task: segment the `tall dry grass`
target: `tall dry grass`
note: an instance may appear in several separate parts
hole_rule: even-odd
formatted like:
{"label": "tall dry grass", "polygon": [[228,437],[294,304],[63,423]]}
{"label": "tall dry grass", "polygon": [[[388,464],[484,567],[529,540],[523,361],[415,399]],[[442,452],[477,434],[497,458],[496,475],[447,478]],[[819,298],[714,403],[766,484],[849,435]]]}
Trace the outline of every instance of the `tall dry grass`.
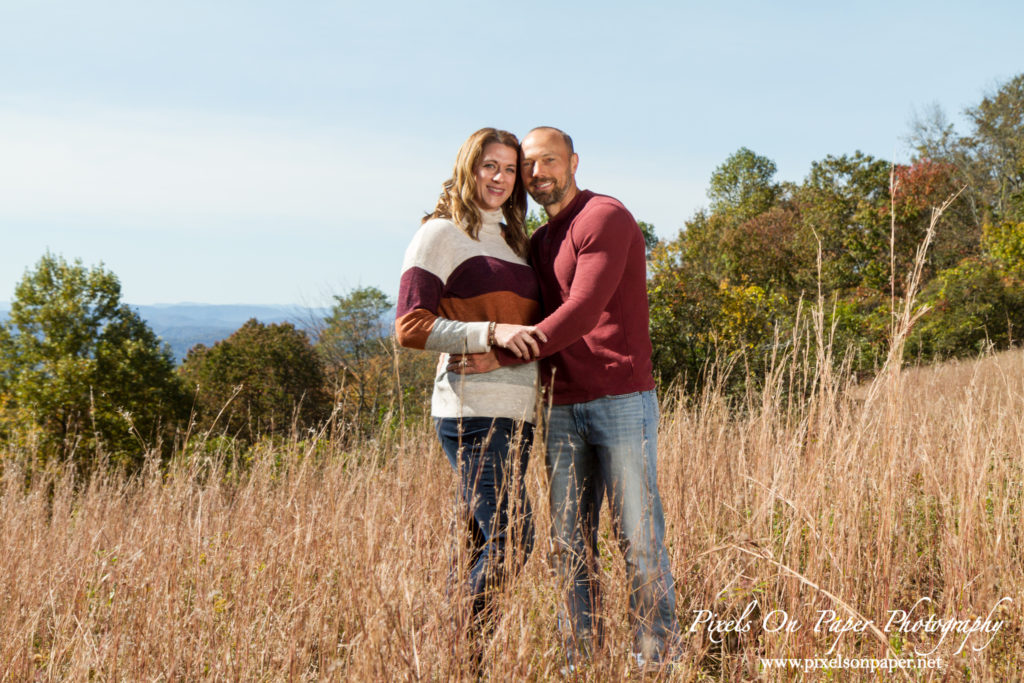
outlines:
{"label": "tall dry grass", "polygon": [[[447,680],[473,678],[473,644],[459,628],[457,612],[445,594],[457,521],[455,480],[427,424],[347,448],[325,438],[263,446],[247,470],[232,469],[230,457],[197,440],[164,469],[152,463],[137,477],[101,473],[84,482],[73,481],[68,467],[30,471],[26,454],[5,454],[0,508],[0,680]],[[987,648],[953,653],[961,639],[950,638],[935,652],[947,662],[942,671],[909,672],[911,680],[1014,680],[1024,665],[1024,568],[1021,533],[1024,438],[1024,353],[1015,351],[975,361],[880,375],[872,385],[847,386],[839,373],[806,373],[808,358],[781,358],[765,387],[738,410],[713,389],[688,401],[665,401],[660,436],[660,481],[684,640],[684,663],[671,674],[675,678],[815,680],[818,675],[759,670],[758,657],[883,656],[932,648],[938,638],[923,634],[863,633],[815,633],[819,610],[874,619],[880,630],[892,609],[909,609],[921,596],[934,600],[918,612],[963,618],[985,615],[1005,595],[1014,599],[996,614],[1005,624]],[[561,591],[546,562],[548,515],[539,448],[526,478],[537,516],[538,546],[518,581],[501,594],[501,619],[483,647],[483,674],[497,680],[556,678],[564,662],[554,624]],[[629,672],[624,566],[607,525],[601,535],[609,638],[582,678],[621,678]],[[712,609],[722,618],[737,617],[754,600],[753,629],[712,643],[705,627],[689,632],[695,610]],[[764,633],[758,618],[781,609],[803,625],[792,633]],[[831,680],[863,680],[864,673],[840,670]]]}

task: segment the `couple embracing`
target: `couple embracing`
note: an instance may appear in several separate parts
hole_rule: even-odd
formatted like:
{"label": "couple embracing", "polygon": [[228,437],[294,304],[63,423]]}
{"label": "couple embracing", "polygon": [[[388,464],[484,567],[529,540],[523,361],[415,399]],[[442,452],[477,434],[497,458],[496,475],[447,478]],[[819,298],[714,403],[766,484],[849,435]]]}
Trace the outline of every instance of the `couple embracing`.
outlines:
{"label": "couple embracing", "polygon": [[[651,365],[644,238],[633,217],[618,200],[576,187],[577,159],[570,136],[556,128],[542,127],[530,131],[520,144],[513,134],[487,127],[473,134],[460,148],[452,177],[444,183],[436,208],[423,221],[404,257],[395,332],[401,345],[442,352],[432,398],[432,414],[443,449],[459,478],[460,496],[468,512],[472,552],[467,589],[478,622],[492,618],[489,597],[506,579],[506,552],[516,543],[522,562],[532,547],[534,533],[523,478],[533,441],[538,371],[545,394],[546,449],[554,560],[567,593],[560,621],[570,659],[588,658],[601,639],[597,569],[599,512],[606,495],[630,583],[630,616],[637,632],[633,649],[638,660],[655,663],[673,655],[678,639],[674,583],[664,542],[664,518],[656,480],[658,410]],[[527,193],[548,212],[549,221],[528,238],[524,228]]]}

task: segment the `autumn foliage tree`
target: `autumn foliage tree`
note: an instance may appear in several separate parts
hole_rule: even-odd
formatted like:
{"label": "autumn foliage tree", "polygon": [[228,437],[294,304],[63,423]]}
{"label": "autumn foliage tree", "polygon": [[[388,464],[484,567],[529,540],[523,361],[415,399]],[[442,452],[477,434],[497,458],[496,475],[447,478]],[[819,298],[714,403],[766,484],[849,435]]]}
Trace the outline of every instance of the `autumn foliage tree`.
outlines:
{"label": "autumn foliage tree", "polygon": [[[710,209],[697,212],[676,239],[660,246],[651,258],[649,288],[656,367],[664,380],[683,377],[695,388],[705,379],[705,367],[734,364],[738,369],[731,379],[738,387],[757,380],[767,368],[776,339],[793,327],[800,302],[827,302],[837,362],[851,351],[854,371],[871,372],[886,355],[894,307],[906,294],[908,277],[932,219],[932,210],[958,191],[955,170],[952,164],[923,159],[899,166],[861,153],[828,157],[812,164],[808,177],[799,185],[775,182],[774,163],[744,148],[729,157],[712,175],[709,193]],[[942,215],[922,269],[926,281],[979,252],[980,233],[968,210],[955,205]],[[918,345],[918,349],[949,350],[949,344]]]}
{"label": "autumn foliage tree", "polygon": [[982,237],[980,253],[966,257],[954,266],[940,271],[924,291],[924,300],[933,309],[915,332],[913,343],[925,357],[945,357],[981,352],[990,348],[1001,349],[1024,339],[1024,223],[1005,222],[997,226],[986,226]]}

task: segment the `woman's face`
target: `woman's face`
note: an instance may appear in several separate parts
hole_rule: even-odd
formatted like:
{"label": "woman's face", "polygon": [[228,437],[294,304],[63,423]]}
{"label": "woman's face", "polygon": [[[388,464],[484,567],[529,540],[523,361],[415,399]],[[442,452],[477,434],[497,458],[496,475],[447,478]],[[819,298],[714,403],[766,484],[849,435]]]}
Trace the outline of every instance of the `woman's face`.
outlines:
{"label": "woman's face", "polygon": [[514,188],[517,176],[517,150],[501,143],[493,142],[485,146],[483,153],[474,170],[480,208],[488,210],[499,209],[510,196]]}

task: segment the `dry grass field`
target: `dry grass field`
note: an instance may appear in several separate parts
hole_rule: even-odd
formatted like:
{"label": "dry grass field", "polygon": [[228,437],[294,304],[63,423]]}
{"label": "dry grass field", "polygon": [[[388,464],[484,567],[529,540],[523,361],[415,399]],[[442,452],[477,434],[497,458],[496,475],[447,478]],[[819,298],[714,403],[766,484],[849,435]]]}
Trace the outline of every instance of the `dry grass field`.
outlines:
{"label": "dry grass field", "polygon": [[[674,680],[828,680],[1001,681],[1019,679],[1024,666],[1024,550],[1021,545],[1024,468],[1024,352],[1013,351],[978,360],[879,375],[871,384],[852,387],[827,373],[808,375],[812,363],[780,361],[765,390],[732,407],[714,389],[687,401],[663,400],[659,472],[683,634],[683,660],[671,670],[640,672],[631,669],[623,560],[606,524],[603,534],[602,564],[608,639],[593,661],[569,676],[579,681],[665,677]],[[344,448],[326,437],[264,445],[246,468],[237,468],[214,440],[192,439],[169,467],[152,464],[139,476],[101,475],[76,483],[66,468],[28,469],[31,453],[4,453],[0,507],[0,680],[104,680],[108,681],[473,680],[473,644],[458,627],[457,610],[445,596],[457,519],[455,480],[428,424]],[[501,619],[484,645],[481,676],[493,680],[556,680],[565,661],[554,623],[561,590],[547,563],[547,509],[541,451],[536,450],[527,481],[537,512],[538,544],[519,580],[501,594]],[[853,668],[801,670],[766,667],[761,658],[905,658],[916,651],[942,660],[942,668],[871,672]],[[1000,628],[970,636],[887,625],[894,611],[914,609],[909,620],[1002,621]],[[701,609],[733,622],[733,630],[714,634],[702,623],[690,630]]]}

